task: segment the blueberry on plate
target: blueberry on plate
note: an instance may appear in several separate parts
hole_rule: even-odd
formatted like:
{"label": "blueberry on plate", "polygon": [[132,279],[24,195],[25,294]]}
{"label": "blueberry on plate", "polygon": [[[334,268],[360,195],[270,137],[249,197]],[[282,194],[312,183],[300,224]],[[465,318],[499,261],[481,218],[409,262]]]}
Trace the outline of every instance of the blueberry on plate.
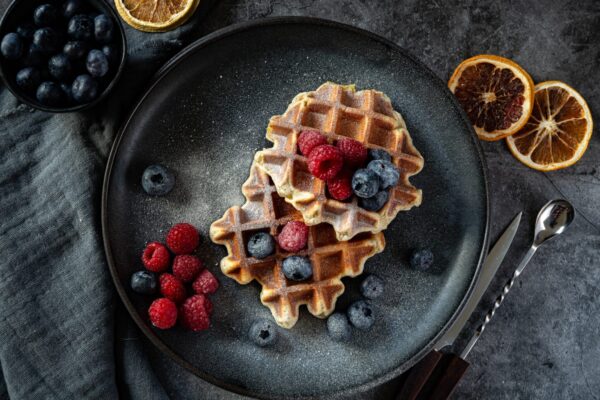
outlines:
{"label": "blueberry on plate", "polygon": [[48,64],[48,70],[51,76],[60,81],[64,81],[72,75],[73,68],[69,59],[66,55],[61,53],[53,56],[49,59]]}
{"label": "blueberry on plate", "polygon": [[87,53],[87,46],[85,42],[81,41],[69,41],[64,45],[63,49],[63,53],[71,60],[76,60],[83,59]]}
{"label": "blueberry on plate", "polygon": [[391,156],[386,150],[380,149],[370,149],[368,152],[369,159],[372,160],[382,160],[391,162]]}
{"label": "blueberry on plate", "polygon": [[90,102],[95,99],[98,95],[98,84],[95,79],[85,73],[76,77],[72,83],[70,92],[71,94],[71,98],[76,102],[81,104]]}
{"label": "blueberry on plate", "polygon": [[23,50],[23,43],[21,38],[17,33],[12,32],[5,35],[0,43],[0,51],[5,58],[11,60],[15,60],[21,57]]}
{"label": "blueberry on plate", "polygon": [[433,252],[429,249],[415,249],[411,255],[410,259],[410,263],[411,267],[417,270],[424,271],[429,269],[433,265],[434,257]]}
{"label": "blueberry on plate", "polygon": [[25,23],[17,27],[16,32],[18,35],[25,39],[32,39],[34,33],[36,29],[34,25],[31,23]]}
{"label": "blueberry on plate", "polygon": [[353,191],[358,197],[365,198],[369,198],[375,195],[379,190],[380,183],[378,175],[370,169],[359,169],[354,173],[351,183]]}
{"label": "blueberry on plate", "polygon": [[102,51],[105,55],[109,63],[110,64],[114,64],[117,60],[117,52],[114,47],[114,46],[109,45],[105,45],[102,47]]}
{"label": "blueberry on plate", "polygon": [[83,4],[81,0],[67,0],[67,1],[63,3],[62,12],[63,10],[63,16],[68,19],[72,18],[74,15],[83,13],[83,8],[84,10]]}
{"label": "blueberry on plate", "polygon": [[156,275],[152,272],[143,270],[133,273],[130,279],[130,285],[133,291],[137,293],[144,294],[152,294],[156,293],[157,289],[157,282]]}
{"label": "blueberry on plate", "polygon": [[141,181],[143,189],[150,195],[160,196],[168,194],[173,188],[175,183],[175,177],[172,172],[162,165],[149,165],[144,171],[142,175],[142,181]]}
{"label": "blueberry on plate", "polygon": [[259,259],[263,259],[274,253],[275,249],[275,241],[271,235],[265,232],[259,232],[251,236],[248,242],[247,248],[248,252],[251,256]]}
{"label": "blueberry on plate", "polygon": [[331,338],[336,341],[348,341],[351,337],[351,328],[350,324],[346,315],[342,313],[336,312],[329,316],[327,320],[327,327],[328,333]]}
{"label": "blueberry on plate", "polygon": [[40,85],[42,78],[40,72],[36,69],[32,67],[27,67],[18,71],[16,77],[16,84],[21,88],[29,92],[33,92]]}
{"label": "blueberry on plate", "polygon": [[58,84],[50,81],[45,81],[40,84],[36,92],[36,97],[38,101],[42,104],[50,106],[58,106],[62,104],[64,99],[64,95],[62,90]]}
{"label": "blueberry on plate", "polygon": [[111,41],[113,37],[114,29],[113,21],[105,14],[100,14],[94,18],[94,34],[97,41],[101,43],[107,43]]}
{"label": "blueberry on plate", "polygon": [[386,203],[389,197],[388,191],[382,190],[377,193],[373,196],[369,198],[359,198],[358,201],[359,206],[366,210],[376,212],[380,210]]}
{"label": "blueberry on plate", "polygon": [[358,329],[363,330],[367,330],[371,328],[374,323],[374,313],[369,303],[363,300],[359,300],[350,305],[347,311],[347,315],[348,319],[353,326]]}
{"label": "blueberry on plate", "polygon": [[283,260],[282,266],[282,270],[286,278],[293,281],[303,281],[310,278],[313,274],[312,265],[310,261],[307,257],[297,256],[291,256]]}
{"label": "blueberry on plate", "polygon": [[394,164],[389,161],[383,160],[374,160],[368,163],[367,168],[371,170],[377,174],[380,178],[381,188],[384,189],[395,186],[398,182],[400,175],[398,168]]}
{"label": "blueberry on plate", "polygon": [[68,35],[74,39],[87,41],[93,38],[94,34],[94,23],[93,19],[89,16],[84,14],[79,14],[72,17],[69,21],[67,31]]}
{"label": "blueberry on plate", "polygon": [[44,55],[42,53],[39,49],[35,44],[31,44],[24,52],[22,62],[24,66],[37,66],[43,63],[45,59]]}
{"label": "blueberry on plate", "polygon": [[379,297],[383,294],[384,290],[384,281],[376,275],[368,275],[361,283],[360,288],[361,294],[366,298],[371,299],[375,299]]}
{"label": "blueberry on plate", "polygon": [[249,337],[252,342],[258,346],[265,347],[272,344],[276,340],[277,336],[277,331],[275,325],[270,321],[265,319],[261,319],[254,322],[251,326],[249,332]]}
{"label": "blueberry on plate", "polygon": [[91,76],[98,77],[102,77],[106,75],[108,71],[109,67],[108,60],[106,56],[101,50],[93,49],[88,54],[86,61],[86,67]]}
{"label": "blueberry on plate", "polygon": [[59,13],[57,9],[54,5],[48,4],[43,4],[35,8],[33,15],[34,23],[38,26],[42,27],[55,25],[59,19]]}
{"label": "blueberry on plate", "polygon": [[59,46],[60,36],[53,28],[46,27],[36,30],[34,33],[33,39],[33,43],[36,47],[40,51],[47,54],[52,53],[58,50]]}

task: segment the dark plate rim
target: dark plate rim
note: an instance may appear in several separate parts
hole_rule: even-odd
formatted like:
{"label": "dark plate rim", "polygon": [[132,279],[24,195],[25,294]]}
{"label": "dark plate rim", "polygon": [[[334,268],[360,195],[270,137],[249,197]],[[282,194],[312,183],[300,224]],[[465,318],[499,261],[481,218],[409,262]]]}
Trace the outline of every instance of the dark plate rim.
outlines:
{"label": "dark plate rim", "polygon": [[482,173],[485,198],[485,225],[479,258],[474,275],[464,296],[454,313],[432,340],[427,343],[422,349],[405,362],[388,372],[365,383],[339,391],[318,394],[318,396],[334,396],[360,393],[374,388],[398,376],[414,365],[433,349],[442,336],[452,325],[471,296],[475,284],[478,279],[482,263],[487,252],[489,237],[490,209],[489,188],[486,163],[481,145],[469,120],[454,96],[447,88],[446,84],[427,66],[392,41],[366,30],[338,22],[320,18],[288,16],[290,17],[272,17],[235,24],[222,28],[203,37],[187,46],[163,65],[151,80],[151,83],[122,124],[112,146],[107,163],[103,183],[101,209],[102,236],[108,265],[116,289],[128,312],[142,332],[153,345],[180,365],[207,382],[229,391],[242,395],[266,399],[279,399],[288,398],[303,399],[314,398],[315,395],[289,396],[282,396],[259,393],[218,379],[198,369],[175,352],[157,336],[137,312],[120,281],[109,243],[108,224],[108,192],[113,165],[122,140],[133,117],[160,80],[190,53],[209,44],[236,33],[249,29],[265,26],[291,24],[311,24],[332,27],[362,35],[379,42],[408,58],[429,74],[434,82],[445,89],[446,95],[455,106],[471,134],[471,139],[477,153]]}

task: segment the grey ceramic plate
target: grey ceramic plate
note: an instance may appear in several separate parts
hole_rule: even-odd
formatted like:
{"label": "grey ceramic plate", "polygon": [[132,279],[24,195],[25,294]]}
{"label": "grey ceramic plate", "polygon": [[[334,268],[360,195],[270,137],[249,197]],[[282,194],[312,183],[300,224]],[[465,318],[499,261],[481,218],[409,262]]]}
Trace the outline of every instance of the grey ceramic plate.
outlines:
{"label": "grey ceramic plate", "polygon": [[[155,345],[202,378],[233,391],[261,397],[310,396],[362,390],[401,374],[429,351],[468,297],[486,245],[488,206],[485,170],[479,146],[470,125],[443,82],[428,69],[392,43],[367,32],[331,22],[301,18],[277,18],[230,27],[214,33],[189,46],[164,67],[124,125],[111,153],[104,186],[103,231],[107,256],[118,292],[137,324]],[[325,321],[310,316],[304,309],[294,330],[281,330],[279,340],[273,348],[256,348],[245,337],[252,320],[271,315],[259,300],[259,285],[240,286],[220,273],[217,264],[226,251],[207,240],[208,226],[230,206],[243,204],[240,188],[247,176],[254,152],[269,145],[263,137],[269,117],[282,112],[296,93],[314,89],[327,80],[385,91],[404,117],[416,146],[425,158],[425,169],[411,181],[424,192],[422,206],[400,214],[385,232],[387,246],[384,252],[367,261],[366,273],[376,273],[387,282],[385,297],[374,302],[377,321],[370,332],[356,332],[351,342],[340,345],[327,337]],[[204,238],[199,251],[206,264],[219,277],[223,287],[213,297],[215,309],[211,330],[195,334],[178,329],[159,331],[149,326],[146,311],[151,299],[132,293],[127,282],[132,272],[141,269],[140,254],[147,240],[163,240],[169,226],[186,220],[199,227]],[[144,168],[153,162],[167,165],[177,173],[177,185],[167,197],[148,197],[142,190],[139,179]],[[415,271],[406,266],[411,248],[429,246],[436,255],[435,268],[427,273]],[[339,310],[358,297],[359,278],[346,280],[347,290],[338,303]]]}

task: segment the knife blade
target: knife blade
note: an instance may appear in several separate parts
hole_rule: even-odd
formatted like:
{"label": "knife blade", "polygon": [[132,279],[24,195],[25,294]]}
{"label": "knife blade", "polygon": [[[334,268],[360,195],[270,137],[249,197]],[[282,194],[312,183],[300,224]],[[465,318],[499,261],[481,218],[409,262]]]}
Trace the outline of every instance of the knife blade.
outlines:
{"label": "knife blade", "polygon": [[447,331],[435,346],[435,350],[439,350],[446,346],[452,345],[464,327],[471,316],[496,273],[504,258],[511,244],[518,229],[522,215],[521,211],[512,221],[490,251],[482,266],[480,275],[469,299],[452,326]]}

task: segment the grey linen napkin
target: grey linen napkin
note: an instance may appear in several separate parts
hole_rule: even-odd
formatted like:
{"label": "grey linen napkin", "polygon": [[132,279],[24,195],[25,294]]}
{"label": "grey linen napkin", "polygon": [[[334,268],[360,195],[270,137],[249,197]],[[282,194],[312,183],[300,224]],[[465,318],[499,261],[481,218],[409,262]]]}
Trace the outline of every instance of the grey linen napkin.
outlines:
{"label": "grey linen napkin", "polygon": [[[115,358],[114,316],[117,300],[105,261],[100,232],[100,198],[105,162],[121,118],[139,96],[148,80],[166,59],[180,49],[212,2],[205,2],[190,22],[183,27],[165,34],[142,33],[126,27],[129,50],[128,61],[119,85],[107,100],[94,109],[82,113],[54,114],[37,111],[19,102],[0,84],[0,398],[23,399],[112,399],[118,397]],[[120,372],[122,380],[128,382],[125,397],[150,399],[167,397],[154,377],[139,343],[123,345],[125,363]]]}

